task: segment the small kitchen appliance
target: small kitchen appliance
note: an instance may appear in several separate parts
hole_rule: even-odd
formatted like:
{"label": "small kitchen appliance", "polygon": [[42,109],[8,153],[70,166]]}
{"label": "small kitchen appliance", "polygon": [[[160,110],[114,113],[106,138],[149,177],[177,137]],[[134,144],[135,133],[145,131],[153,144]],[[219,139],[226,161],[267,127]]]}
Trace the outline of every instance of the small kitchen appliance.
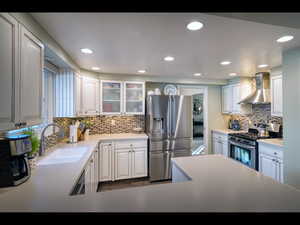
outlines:
{"label": "small kitchen appliance", "polygon": [[27,157],[27,153],[32,152],[32,147],[29,135],[25,135],[17,135],[2,137],[0,140],[0,187],[16,186],[24,182],[29,179],[31,173]]}

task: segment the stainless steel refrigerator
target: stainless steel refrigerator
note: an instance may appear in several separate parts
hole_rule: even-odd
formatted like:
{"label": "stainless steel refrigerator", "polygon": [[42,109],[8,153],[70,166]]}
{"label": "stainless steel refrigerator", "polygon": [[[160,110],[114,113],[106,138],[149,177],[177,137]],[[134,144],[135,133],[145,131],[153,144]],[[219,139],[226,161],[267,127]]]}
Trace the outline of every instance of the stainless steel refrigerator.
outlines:
{"label": "stainless steel refrigerator", "polygon": [[171,157],[188,156],[192,155],[191,148],[192,150],[193,132],[193,126],[192,122],[193,118],[192,110],[193,102],[192,96],[168,96],[152,95],[147,97],[146,114],[146,131],[149,138],[149,173],[150,181],[168,180],[172,178],[172,170]]}

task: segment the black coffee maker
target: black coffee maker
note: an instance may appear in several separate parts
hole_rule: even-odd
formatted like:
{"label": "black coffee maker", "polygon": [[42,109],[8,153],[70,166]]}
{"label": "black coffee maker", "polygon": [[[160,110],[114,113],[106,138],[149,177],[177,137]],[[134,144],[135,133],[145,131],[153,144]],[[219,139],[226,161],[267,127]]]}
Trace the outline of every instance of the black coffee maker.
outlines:
{"label": "black coffee maker", "polygon": [[30,169],[27,157],[27,154],[32,151],[32,147],[29,135],[14,135],[12,136],[1,137],[0,142],[0,187],[16,186],[26,181],[30,176]]}

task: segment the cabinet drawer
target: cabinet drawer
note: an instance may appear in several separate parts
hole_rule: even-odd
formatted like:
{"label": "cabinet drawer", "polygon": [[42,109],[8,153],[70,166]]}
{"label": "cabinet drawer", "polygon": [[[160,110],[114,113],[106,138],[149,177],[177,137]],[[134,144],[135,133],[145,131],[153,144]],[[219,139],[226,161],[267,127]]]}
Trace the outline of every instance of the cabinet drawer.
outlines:
{"label": "cabinet drawer", "polygon": [[127,141],[116,141],[115,144],[115,149],[120,149],[137,148],[147,148],[147,140],[134,140],[130,141],[126,140]]}
{"label": "cabinet drawer", "polygon": [[222,141],[226,142],[228,140],[228,136],[226,134],[222,134],[215,132],[214,131],[212,135],[213,139]]}
{"label": "cabinet drawer", "polygon": [[279,147],[266,144],[263,144],[259,143],[259,153],[267,154],[268,155],[273,157],[277,157],[282,160],[283,158],[283,149]]}

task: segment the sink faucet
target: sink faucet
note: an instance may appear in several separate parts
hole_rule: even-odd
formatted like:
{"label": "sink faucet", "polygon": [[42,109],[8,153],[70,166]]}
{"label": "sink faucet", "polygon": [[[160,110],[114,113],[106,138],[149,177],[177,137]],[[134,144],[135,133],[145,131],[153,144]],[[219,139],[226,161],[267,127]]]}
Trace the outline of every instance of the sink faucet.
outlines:
{"label": "sink faucet", "polygon": [[[53,128],[56,127],[60,128],[59,129],[59,137],[63,138],[64,136],[64,131],[62,127],[55,123],[51,123],[49,124],[43,128],[41,135],[40,143],[39,156],[40,156],[44,155],[45,151],[45,131],[46,131],[48,127],[53,126]],[[54,129],[53,130],[54,132]]]}

